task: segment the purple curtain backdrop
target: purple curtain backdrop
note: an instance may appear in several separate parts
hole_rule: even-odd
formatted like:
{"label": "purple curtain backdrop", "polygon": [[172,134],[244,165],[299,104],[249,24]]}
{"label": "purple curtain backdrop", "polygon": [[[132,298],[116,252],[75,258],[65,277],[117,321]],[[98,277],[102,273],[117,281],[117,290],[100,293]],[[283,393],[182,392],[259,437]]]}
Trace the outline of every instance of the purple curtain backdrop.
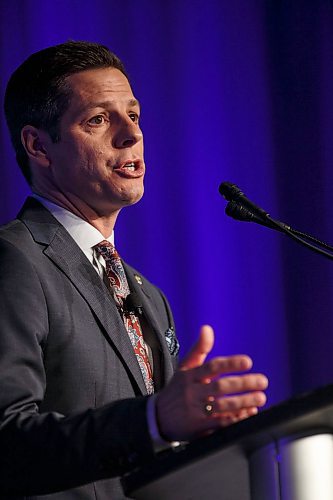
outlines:
{"label": "purple curtain backdrop", "polygon": [[[1,97],[10,73],[32,52],[67,39],[98,41],[107,45],[123,59],[129,72],[134,90],[143,107],[142,125],[145,136],[147,172],[145,197],[138,205],[124,210],[119,219],[116,231],[117,246],[123,257],[165,291],[172,305],[184,354],[194,340],[202,323],[212,323],[217,335],[214,354],[248,352],[255,360],[255,369],[270,375],[270,405],[295,394],[333,381],[333,326],[332,291],[333,264],[265,228],[232,221],[224,216],[225,203],[217,192],[222,180],[234,181],[253,199],[278,219],[332,242],[333,146],[333,7],[329,0],[282,2],[259,0],[185,0],[179,1],[123,0],[96,0],[92,3],[73,0],[11,0],[0,3],[0,29]],[[1,121],[1,176],[0,221],[5,222],[15,216],[29,190],[17,168],[3,117]]]}

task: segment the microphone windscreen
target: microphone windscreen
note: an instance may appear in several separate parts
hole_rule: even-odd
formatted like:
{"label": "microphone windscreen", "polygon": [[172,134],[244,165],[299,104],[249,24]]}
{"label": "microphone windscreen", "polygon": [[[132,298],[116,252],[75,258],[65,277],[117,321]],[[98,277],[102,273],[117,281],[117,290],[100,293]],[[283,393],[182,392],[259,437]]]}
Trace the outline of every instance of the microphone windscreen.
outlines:
{"label": "microphone windscreen", "polygon": [[238,186],[229,182],[224,182],[220,184],[219,189],[220,194],[228,201],[238,200],[239,196],[245,195],[243,193]]}

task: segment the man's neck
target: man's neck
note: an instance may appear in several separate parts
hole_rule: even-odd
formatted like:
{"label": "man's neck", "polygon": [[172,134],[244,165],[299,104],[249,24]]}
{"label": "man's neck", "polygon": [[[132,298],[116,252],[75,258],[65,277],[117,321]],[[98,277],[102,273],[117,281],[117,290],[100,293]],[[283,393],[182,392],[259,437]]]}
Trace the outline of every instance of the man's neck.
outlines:
{"label": "man's neck", "polygon": [[88,205],[79,200],[74,197],[70,199],[59,192],[53,194],[40,192],[36,189],[32,188],[34,193],[67,210],[90,224],[98,230],[105,238],[109,238],[113,232],[116,220],[120,210],[117,210],[107,215],[100,215]]}

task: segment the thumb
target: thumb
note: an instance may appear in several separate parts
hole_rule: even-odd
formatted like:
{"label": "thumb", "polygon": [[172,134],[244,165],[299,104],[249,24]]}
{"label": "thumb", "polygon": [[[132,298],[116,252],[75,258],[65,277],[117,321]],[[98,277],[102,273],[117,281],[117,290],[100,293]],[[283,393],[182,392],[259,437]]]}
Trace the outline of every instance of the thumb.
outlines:
{"label": "thumb", "polygon": [[207,356],[212,349],[214,344],[214,332],[212,327],[208,325],[203,325],[200,330],[198,339],[193,346],[189,352],[185,357],[181,363],[179,367],[180,370],[187,370],[199,366],[203,364]]}

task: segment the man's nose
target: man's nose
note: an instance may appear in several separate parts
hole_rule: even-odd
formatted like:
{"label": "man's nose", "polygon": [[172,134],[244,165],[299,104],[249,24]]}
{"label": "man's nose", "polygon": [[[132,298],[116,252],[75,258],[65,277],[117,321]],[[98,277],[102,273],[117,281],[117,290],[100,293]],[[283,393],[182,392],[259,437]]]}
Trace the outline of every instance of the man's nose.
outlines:
{"label": "man's nose", "polygon": [[113,146],[117,148],[125,148],[130,147],[134,145],[138,142],[142,140],[143,137],[142,132],[137,124],[131,121],[127,121],[121,123],[117,129],[117,130],[113,137]]}

